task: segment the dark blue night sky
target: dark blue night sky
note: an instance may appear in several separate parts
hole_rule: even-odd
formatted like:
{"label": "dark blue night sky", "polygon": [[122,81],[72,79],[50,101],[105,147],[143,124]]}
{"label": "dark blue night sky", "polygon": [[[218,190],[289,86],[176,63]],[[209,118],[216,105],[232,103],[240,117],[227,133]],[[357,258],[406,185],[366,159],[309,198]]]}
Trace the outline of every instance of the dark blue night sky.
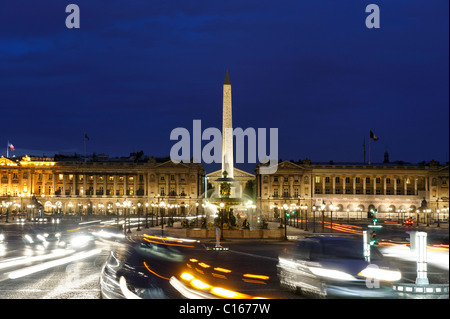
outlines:
{"label": "dark blue night sky", "polygon": [[[370,129],[381,139],[372,143],[371,162],[382,162],[387,147],[392,161],[399,160],[416,163],[433,159],[448,162],[449,126],[449,2],[445,0],[373,0],[369,1],[355,0],[231,0],[225,1],[205,0],[119,0],[103,1],[81,0],[3,0],[0,12],[0,154],[5,156],[8,139],[15,147],[14,155],[52,155],[59,152],[83,152],[84,131],[89,137],[86,151],[121,156],[141,150],[147,155],[168,156],[174,142],[169,139],[172,129],[182,126],[192,131],[192,120],[201,119],[203,128],[221,127],[222,105],[222,86],[226,70],[230,73],[233,98],[233,123],[235,127],[279,128],[279,157],[285,160],[310,159],[317,162],[363,162],[363,138],[368,146]],[[366,6],[371,3],[379,5],[381,12],[381,29],[366,29]],[[81,11],[81,29],[67,29],[65,7],[71,3],[77,4]]]}

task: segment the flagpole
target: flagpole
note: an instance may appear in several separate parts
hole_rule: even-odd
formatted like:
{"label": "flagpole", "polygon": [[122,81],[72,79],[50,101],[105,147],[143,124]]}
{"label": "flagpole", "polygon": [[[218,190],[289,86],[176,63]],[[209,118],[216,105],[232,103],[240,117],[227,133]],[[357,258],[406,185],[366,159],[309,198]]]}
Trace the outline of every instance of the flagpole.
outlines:
{"label": "flagpole", "polygon": [[363,147],[364,161],[363,161],[365,164],[366,160],[366,155],[365,142],[365,138],[364,136],[363,143]]}
{"label": "flagpole", "polygon": [[86,163],[86,134],[85,132],[84,141],[84,160]]}
{"label": "flagpole", "polygon": [[7,158],[9,158],[9,141],[7,141]]}
{"label": "flagpole", "polygon": [[369,157],[368,164],[371,165],[371,138],[369,138]]}

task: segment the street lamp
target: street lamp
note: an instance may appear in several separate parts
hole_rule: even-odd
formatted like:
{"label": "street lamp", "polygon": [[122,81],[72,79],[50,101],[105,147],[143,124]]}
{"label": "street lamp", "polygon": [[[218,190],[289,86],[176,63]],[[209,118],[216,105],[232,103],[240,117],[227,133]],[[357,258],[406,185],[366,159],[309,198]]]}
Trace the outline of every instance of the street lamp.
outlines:
{"label": "street lamp", "polygon": [[315,228],[316,224],[315,219],[316,206],[311,207],[313,208],[313,231],[315,234],[316,230]]}
{"label": "street lamp", "polygon": [[139,200],[138,205],[138,226],[137,231],[138,231],[142,230],[140,228],[140,215],[141,205],[142,205]]}
{"label": "street lamp", "polygon": [[325,219],[324,214],[324,210],[326,206],[323,204],[321,205],[322,217],[322,233],[324,233],[324,217]]}
{"label": "street lamp", "polygon": [[222,202],[219,204],[220,208],[220,234],[221,232],[220,236],[220,240],[221,240],[225,239],[223,237],[223,214],[224,214],[223,210],[225,205],[224,202]]}
{"label": "street lamp", "polygon": [[331,228],[331,232],[333,232],[333,222],[332,217],[333,219],[333,213],[334,205],[332,204],[330,204],[329,209],[330,207],[331,219],[330,217]]}
{"label": "street lamp", "polygon": [[438,221],[437,226],[438,227],[440,227],[439,214],[440,210],[438,209],[436,210],[437,216],[437,223]]}
{"label": "street lamp", "polygon": [[152,201],[151,205],[152,209],[151,210],[151,219],[152,217],[151,222],[151,227],[154,227],[154,209],[155,205]]}
{"label": "street lamp", "polygon": [[146,218],[146,222],[145,227],[146,229],[149,228],[148,223],[148,205],[149,207],[148,201],[146,204],[145,202],[146,212],[146,216],[145,214]]}
{"label": "street lamp", "polygon": [[165,206],[166,206],[164,201],[162,201],[161,203],[160,201],[159,208],[161,219],[161,230],[163,233],[164,225],[164,214],[162,210],[161,209],[162,207],[165,211]]}
{"label": "street lamp", "polygon": [[305,212],[305,226],[304,230],[307,231],[308,231],[308,206],[307,204],[303,206],[303,208]]}
{"label": "street lamp", "polygon": [[285,212],[284,213],[284,224],[285,232],[284,239],[287,240],[287,211],[288,207],[287,204],[284,204],[283,207]]}
{"label": "street lamp", "polygon": [[129,221],[128,226],[128,231],[126,224],[127,226],[126,220],[127,222],[127,215],[130,215],[130,211],[129,210],[131,206],[131,202],[129,200],[125,200],[123,204],[124,210],[124,232],[127,233],[131,233],[130,226],[130,217],[128,216]]}
{"label": "street lamp", "polygon": [[198,228],[198,215],[199,203],[197,202],[195,203],[196,207],[196,228]]}
{"label": "street lamp", "polygon": [[118,228],[119,226],[119,209],[121,205],[118,200],[116,203],[116,209],[117,207],[116,213],[116,217],[117,221],[116,222]]}
{"label": "street lamp", "polygon": [[426,212],[427,226],[431,225],[430,224],[431,214],[431,209],[427,209]]}

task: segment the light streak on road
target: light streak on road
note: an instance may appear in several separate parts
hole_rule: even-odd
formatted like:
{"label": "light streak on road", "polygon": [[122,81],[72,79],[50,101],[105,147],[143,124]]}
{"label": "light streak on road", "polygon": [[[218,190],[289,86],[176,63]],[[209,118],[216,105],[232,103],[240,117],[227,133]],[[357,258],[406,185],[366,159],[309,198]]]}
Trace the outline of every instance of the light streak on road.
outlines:
{"label": "light streak on road", "polygon": [[29,257],[26,256],[13,258],[5,260],[1,262],[0,263],[0,269],[3,269],[7,268],[35,262],[56,258],[68,255],[74,253],[74,250],[67,250],[59,249],[49,254]]}
{"label": "light streak on road", "polygon": [[[417,254],[410,250],[409,244],[381,243],[380,243],[380,250],[384,256],[389,256],[398,258],[409,261],[417,261]],[[448,248],[438,247],[427,245],[427,263],[431,264],[442,269],[449,270],[449,252]]]}
{"label": "light streak on road", "polygon": [[325,228],[327,228],[338,231],[348,233],[359,235],[363,235],[363,231],[357,229],[361,229],[363,228],[358,226],[346,224],[332,223],[331,225],[331,222],[325,222],[324,225]]}
{"label": "light streak on road", "polygon": [[71,256],[51,261],[36,265],[24,268],[20,270],[14,271],[8,274],[9,279],[15,279],[30,275],[34,273],[49,269],[55,267],[76,261],[78,261],[95,255],[100,253],[102,249],[94,249],[89,251],[77,253]]}

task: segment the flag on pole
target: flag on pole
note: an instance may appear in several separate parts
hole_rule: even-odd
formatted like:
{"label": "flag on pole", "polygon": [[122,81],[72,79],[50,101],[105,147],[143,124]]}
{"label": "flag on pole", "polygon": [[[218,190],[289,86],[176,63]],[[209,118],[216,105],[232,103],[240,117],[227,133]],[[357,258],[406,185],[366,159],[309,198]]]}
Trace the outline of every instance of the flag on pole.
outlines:
{"label": "flag on pole", "polygon": [[379,140],[379,136],[378,138],[371,130],[370,132],[370,138],[371,138],[375,141]]}
{"label": "flag on pole", "polygon": [[15,151],[15,149],[14,145],[8,142],[8,147],[11,151]]}
{"label": "flag on pole", "polygon": [[86,133],[85,134],[85,139],[90,140]]}

